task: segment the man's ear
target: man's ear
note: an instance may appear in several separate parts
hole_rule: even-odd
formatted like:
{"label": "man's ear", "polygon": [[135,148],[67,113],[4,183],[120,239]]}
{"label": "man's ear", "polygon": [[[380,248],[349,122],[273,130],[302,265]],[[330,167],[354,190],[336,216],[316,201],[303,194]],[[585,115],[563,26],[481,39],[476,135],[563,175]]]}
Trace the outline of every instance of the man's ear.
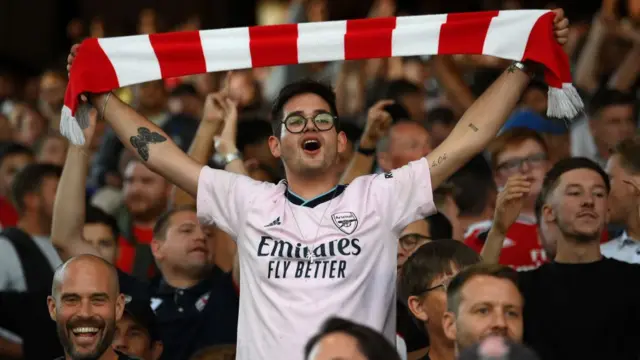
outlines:
{"label": "man's ear", "polygon": [[116,311],[115,316],[116,314],[116,321],[119,321],[122,317],[125,306],[125,299],[123,293],[119,294],[118,295],[116,299],[116,308],[115,306]]}
{"label": "man's ear", "polygon": [[415,317],[423,322],[427,322],[429,319],[427,314],[424,310],[422,306],[422,302],[419,297],[415,296],[410,296],[408,299],[408,307],[411,312]]}
{"label": "man's ear", "polygon": [[280,140],[274,136],[270,136],[268,140],[268,144],[271,152],[274,157],[276,158],[280,158],[281,156]]}
{"label": "man's ear", "polygon": [[451,312],[445,312],[443,315],[443,327],[444,333],[447,338],[452,341],[456,341],[457,334],[456,321],[455,314]]}
{"label": "man's ear", "polygon": [[392,166],[390,157],[388,152],[377,152],[377,161],[383,171],[388,172],[392,170]]}
{"label": "man's ear", "polygon": [[48,296],[47,299],[47,304],[50,317],[53,321],[56,321],[57,312],[56,308],[56,304],[55,300],[52,296]]}
{"label": "man's ear", "polygon": [[542,208],[542,216],[544,221],[547,222],[555,222],[557,218],[555,210],[548,204],[544,204]]}

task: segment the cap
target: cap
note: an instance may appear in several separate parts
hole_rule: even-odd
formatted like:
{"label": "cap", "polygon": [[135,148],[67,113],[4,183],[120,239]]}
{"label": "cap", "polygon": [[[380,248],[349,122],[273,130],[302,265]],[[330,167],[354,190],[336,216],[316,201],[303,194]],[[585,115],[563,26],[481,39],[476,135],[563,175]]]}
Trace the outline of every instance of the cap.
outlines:
{"label": "cap", "polygon": [[524,345],[507,340],[499,336],[492,336],[485,339],[480,343],[470,347],[462,351],[458,359],[461,360],[540,360],[540,358],[530,349]]}
{"label": "cap", "polygon": [[125,313],[132,317],[133,320],[139,325],[147,330],[152,340],[158,340],[157,334],[155,314],[151,308],[151,302],[149,297],[137,297],[126,294],[123,294],[125,299]]}
{"label": "cap", "polygon": [[560,135],[568,133],[569,129],[563,123],[548,119],[537,113],[531,110],[525,109],[515,111],[504,125],[500,132],[503,132],[515,128],[527,128],[542,133]]}

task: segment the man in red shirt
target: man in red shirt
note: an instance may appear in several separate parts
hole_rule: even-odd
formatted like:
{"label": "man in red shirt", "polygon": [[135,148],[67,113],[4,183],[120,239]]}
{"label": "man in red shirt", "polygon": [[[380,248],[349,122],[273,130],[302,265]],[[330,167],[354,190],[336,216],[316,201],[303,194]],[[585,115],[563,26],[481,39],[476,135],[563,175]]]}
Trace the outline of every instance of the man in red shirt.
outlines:
{"label": "man in red shirt", "polygon": [[158,218],[167,209],[171,188],[170,183],[164,178],[151,170],[135,158],[131,158],[124,168],[123,175],[124,181],[123,188],[124,202],[123,206],[116,215],[122,236],[119,240],[119,257],[116,265],[119,269],[143,280],[153,274],[154,261],[149,246],[153,237],[153,228]]}
{"label": "man in red shirt", "polygon": [[[521,213],[516,222],[506,231],[506,236],[499,260],[500,264],[507,265],[520,271],[535,268],[547,261],[546,255],[539,242],[535,217],[535,203],[545,175],[551,165],[548,159],[548,149],[544,140],[536,131],[525,128],[513,128],[499,135],[490,145],[488,149],[491,156],[491,164],[495,181],[499,188],[504,187],[508,178],[513,175],[520,174],[530,183],[530,191],[525,199]],[[480,252],[483,246],[492,223],[488,221],[481,224],[473,225],[474,231],[468,233],[464,243]]]}
{"label": "man in red shirt", "polygon": [[8,143],[0,147],[0,228],[7,228],[16,226],[18,221],[19,216],[14,206],[11,201],[11,184],[15,175],[23,168],[34,161],[33,154],[29,148],[17,143]]}

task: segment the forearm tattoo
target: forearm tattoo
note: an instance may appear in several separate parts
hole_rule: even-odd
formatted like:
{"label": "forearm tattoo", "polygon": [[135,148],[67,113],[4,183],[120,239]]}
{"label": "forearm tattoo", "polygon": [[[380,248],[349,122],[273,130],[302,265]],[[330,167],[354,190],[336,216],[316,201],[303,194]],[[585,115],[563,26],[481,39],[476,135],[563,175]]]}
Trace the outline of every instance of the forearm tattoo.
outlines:
{"label": "forearm tattoo", "polygon": [[439,165],[447,159],[446,154],[446,153],[438,157],[438,159],[434,160],[431,165],[432,169],[433,168]]}
{"label": "forearm tattoo", "polygon": [[474,124],[470,123],[469,126],[475,133],[476,131],[477,133],[478,129]]}
{"label": "forearm tattoo", "polygon": [[141,126],[138,130],[138,135],[130,137],[130,142],[137,151],[139,155],[143,161],[148,161],[149,157],[149,144],[160,143],[164,142],[167,140],[164,136],[157,132],[152,132],[147,128]]}

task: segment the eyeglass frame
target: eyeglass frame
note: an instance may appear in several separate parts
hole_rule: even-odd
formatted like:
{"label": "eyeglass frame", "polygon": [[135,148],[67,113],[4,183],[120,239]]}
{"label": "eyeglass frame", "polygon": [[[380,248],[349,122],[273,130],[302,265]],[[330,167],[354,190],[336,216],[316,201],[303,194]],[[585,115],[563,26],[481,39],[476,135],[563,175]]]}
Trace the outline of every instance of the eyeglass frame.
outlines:
{"label": "eyeglass frame", "polygon": [[[507,173],[520,170],[523,166],[525,162],[529,165],[537,165],[544,161],[549,159],[547,154],[542,152],[534,154],[521,158],[516,158],[508,160],[496,166],[496,171],[499,172]],[[506,169],[505,167],[507,163],[511,163],[512,161],[514,164],[512,168]]]}
{"label": "eyeglass frame", "polygon": [[[322,111],[317,113],[311,118],[307,117],[301,112],[294,112],[287,115],[281,122],[281,123],[289,133],[296,134],[303,133],[306,129],[310,120],[317,131],[322,132],[329,131],[334,128],[335,128],[338,121],[338,117],[332,113],[327,111]],[[294,132],[289,129],[287,125],[287,120],[293,116],[298,116],[302,117],[305,121],[303,128],[298,132]],[[333,120],[332,125],[330,128],[323,130],[320,129],[316,123],[315,120],[317,117],[325,114],[330,114]]]}
{"label": "eyeglass frame", "polygon": [[[427,240],[428,241],[433,241],[433,238],[419,234],[415,233],[410,233],[404,235],[399,238],[398,237],[399,246],[401,246],[403,250],[408,251],[415,249],[419,242]],[[408,237],[418,237],[419,239],[412,247],[408,248],[404,246],[403,245],[403,240],[401,240]]]}
{"label": "eyeglass frame", "polygon": [[417,295],[423,295],[431,291],[436,290],[441,287],[443,288],[446,293],[448,291],[447,290],[452,280],[455,276],[449,276],[451,277],[447,277],[437,285],[432,286],[425,289],[417,292]]}

